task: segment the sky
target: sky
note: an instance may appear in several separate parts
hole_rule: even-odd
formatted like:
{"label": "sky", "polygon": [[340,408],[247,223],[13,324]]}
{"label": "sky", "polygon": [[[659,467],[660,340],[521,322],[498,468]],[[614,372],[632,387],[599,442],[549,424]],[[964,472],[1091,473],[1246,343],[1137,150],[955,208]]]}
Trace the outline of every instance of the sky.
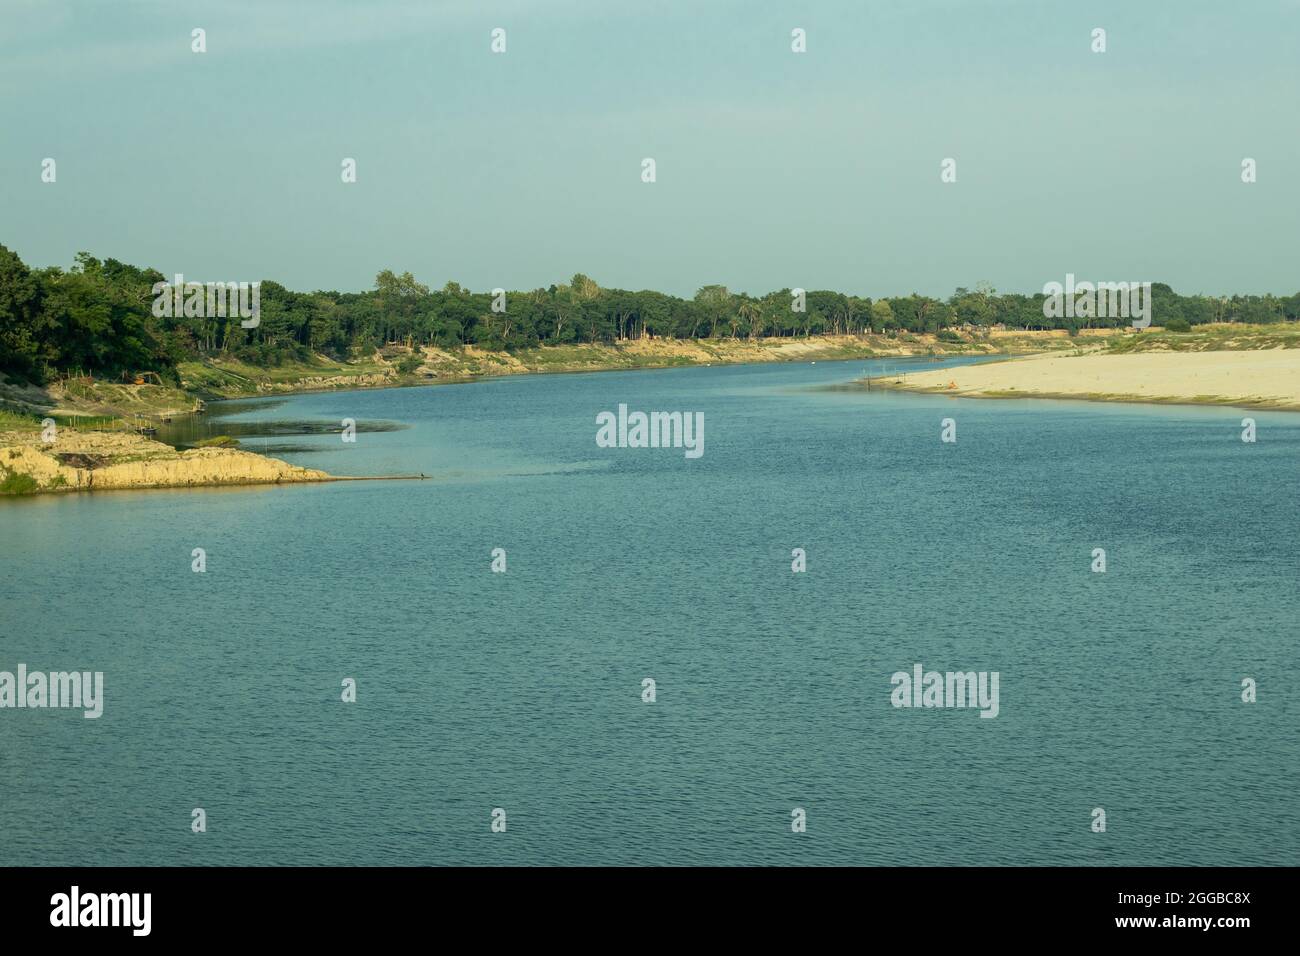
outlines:
{"label": "sky", "polygon": [[[0,240],[32,266],[69,266],[80,250],[200,281],[272,279],[297,290],[363,291],[381,269],[408,271],[433,288],[453,279],[474,290],[542,288],[583,271],[603,286],[689,294],[709,282],[756,294],[792,286],[867,295],[942,294],[985,281],[1000,291],[1039,292],[1047,281],[1165,281],[1181,293],[1295,293],[1300,287],[1296,210],[1300,209],[1300,0],[1095,0],[1086,4],[1056,0],[365,0],[0,0]],[[1256,160],[1257,182],[1242,183],[1242,159]],[[193,29],[206,30],[206,53],[191,52]],[[806,30],[806,53],[791,52],[793,29]],[[505,29],[506,52],[491,52],[492,29]],[[1106,29],[1106,53],[1093,53],[1092,30]],[[356,159],[356,183],[342,182],[343,159]],[[41,182],[43,159],[56,160],[56,182]],[[941,162],[956,160],[956,182],[941,182]],[[656,182],[641,181],[644,158],[655,159]]]}

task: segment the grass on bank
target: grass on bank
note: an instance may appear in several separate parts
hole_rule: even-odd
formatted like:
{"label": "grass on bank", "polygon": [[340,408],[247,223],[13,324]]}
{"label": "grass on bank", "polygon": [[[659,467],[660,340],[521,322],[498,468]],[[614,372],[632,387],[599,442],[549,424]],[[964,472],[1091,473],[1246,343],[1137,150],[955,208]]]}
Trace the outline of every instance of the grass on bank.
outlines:
{"label": "grass on bank", "polygon": [[1161,351],[1192,352],[1260,350],[1300,348],[1300,323],[1278,323],[1269,325],[1213,324],[1193,326],[1186,330],[1157,328],[1137,334],[1116,337],[1108,341],[1107,350],[1114,354]]}
{"label": "grass on bank", "polygon": [[36,432],[41,430],[41,420],[32,414],[14,411],[0,406],[0,432],[10,431],[27,432]]}
{"label": "grass on bank", "polygon": [[83,414],[74,414],[47,412],[39,413],[20,411],[0,407],[0,432],[17,432],[32,433],[42,431],[44,419],[50,419],[60,428],[100,431],[133,431],[137,426],[137,421],[115,415]]}
{"label": "grass on bank", "polygon": [[308,362],[285,362],[277,366],[254,366],[232,358],[211,359],[203,362],[182,362],[176,366],[182,382],[187,389],[201,393],[220,394],[248,394],[257,392],[259,384],[284,385],[312,378],[351,378],[389,372],[389,366],[373,359],[354,360],[345,363],[318,356],[315,360]]}
{"label": "grass on bank", "polygon": [[0,495],[27,495],[34,494],[40,490],[40,484],[31,476],[20,472],[1,469],[5,473],[0,481]]}

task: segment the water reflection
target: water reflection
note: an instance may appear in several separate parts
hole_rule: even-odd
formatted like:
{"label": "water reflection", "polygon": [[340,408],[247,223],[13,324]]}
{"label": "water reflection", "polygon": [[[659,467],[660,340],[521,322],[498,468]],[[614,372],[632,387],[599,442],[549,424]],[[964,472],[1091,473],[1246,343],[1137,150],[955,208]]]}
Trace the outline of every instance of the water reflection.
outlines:
{"label": "water reflection", "polygon": [[[320,446],[289,442],[273,443],[265,441],[252,444],[242,440],[256,438],[267,439],[288,437],[339,434],[344,430],[340,421],[303,419],[257,420],[235,420],[235,416],[246,414],[251,411],[264,411],[285,404],[283,399],[268,400],[243,400],[210,404],[205,414],[193,413],[175,416],[157,425],[156,440],[182,450],[197,447],[203,442],[223,436],[240,441],[242,446],[257,452],[273,454],[320,451]],[[387,432],[408,427],[398,422],[357,420],[355,427],[356,432]]]}

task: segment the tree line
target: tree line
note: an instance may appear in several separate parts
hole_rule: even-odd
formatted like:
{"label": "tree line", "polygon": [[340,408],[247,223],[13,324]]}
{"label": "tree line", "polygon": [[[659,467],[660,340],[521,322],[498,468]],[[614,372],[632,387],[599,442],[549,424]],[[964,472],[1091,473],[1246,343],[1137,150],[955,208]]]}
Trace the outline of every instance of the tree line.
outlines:
{"label": "tree line", "polygon": [[[691,299],[658,292],[604,288],[582,273],[548,288],[509,292],[473,292],[452,281],[436,292],[407,273],[379,272],[373,290],[362,292],[294,292],[271,280],[260,283],[260,318],[255,328],[242,327],[239,316],[154,314],[157,284],[169,281],[161,272],[79,253],[72,268],[31,269],[6,247],[0,245],[0,370],[38,383],[60,375],[89,373],[100,377],[151,371],[173,379],[178,362],[226,354],[256,365],[275,365],[321,353],[343,360],[386,345],[454,347],[470,344],[492,351],[574,343],[608,343],[647,338],[700,339],[922,333],[953,339],[994,329],[1067,329],[1129,325],[1128,318],[1044,317],[1043,294],[1000,293],[985,285],[958,289],[945,300],[917,294],[874,299],[825,290],[777,290],[758,297],[717,285],[702,286]],[[1213,322],[1273,323],[1300,318],[1300,293],[1285,298],[1271,295],[1182,296],[1163,283],[1154,283],[1152,311],[1157,325],[1177,328]]]}

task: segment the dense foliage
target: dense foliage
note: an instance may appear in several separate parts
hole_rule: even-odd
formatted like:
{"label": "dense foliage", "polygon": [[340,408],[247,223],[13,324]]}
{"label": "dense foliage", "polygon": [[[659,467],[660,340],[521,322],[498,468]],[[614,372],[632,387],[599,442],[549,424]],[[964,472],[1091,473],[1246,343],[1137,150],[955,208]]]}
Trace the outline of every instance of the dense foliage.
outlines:
{"label": "dense foliage", "polygon": [[[379,273],[374,290],[360,293],[294,292],[268,280],[260,288],[260,325],[243,329],[238,317],[155,316],[153,286],[169,279],[157,271],[79,254],[72,269],[30,269],[12,252],[0,245],[0,369],[38,382],[60,374],[85,372],[103,376],[152,370],[168,376],[179,361],[223,353],[263,366],[322,352],[341,359],[389,343],[451,347],[470,344],[493,350],[578,342],[612,342],[641,337],[705,338],[915,332],[957,339],[956,330],[1068,328],[1127,325],[1126,318],[1044,318],[1043,295],[999,294],[990,288],[958,289],[946,300],[919,295],[873,299],[826,291],[807,291],[805,311],[793,310],[790,288],[755,297],[710,284],[689,300],[659,292],[604,289],[580,273],[564,284],[505,295],[505,312],[493,311],[492,293],[472,293],[453,281],[433,292],[409,274]],[[1153,313],[1157,324],[1194,325],[1213,322],[1267,323],[1298,319],[1300,296],[1179,296],[1163,283],[1153,285]]]}

